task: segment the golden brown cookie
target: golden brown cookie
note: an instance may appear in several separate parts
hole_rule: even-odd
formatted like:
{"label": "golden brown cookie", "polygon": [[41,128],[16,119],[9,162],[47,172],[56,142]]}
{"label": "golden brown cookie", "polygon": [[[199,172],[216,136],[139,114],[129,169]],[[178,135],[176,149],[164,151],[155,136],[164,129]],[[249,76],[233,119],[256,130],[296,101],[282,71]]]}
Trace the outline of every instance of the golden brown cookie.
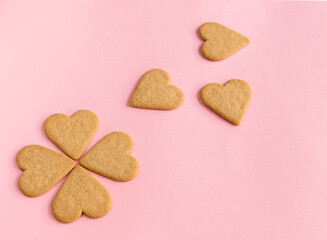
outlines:
{"label": "golden brown cookie", "polygon": [[235,125],[239,125],[243,118],[249,103],[252,93],[250,86],[246,82],[242,80],[236,79],[232,79],[225,83],[223,86],[219,84],[215,83],[208,84],[201,89],[200,94],[201,99],[204,104],[210,109],[228,121]]}
{"label": "golden brown cookie", "polygon": [[199,34],[201,38],[205,41],[201,48],[202,53],[205,58],[212,61],[216,61],[224,59],[237,51],[246,45],[250,42],[248,38],[220,24],[212,22],[210,22],[202,25],[199,29]]}
{"label": "golden brown cookie", "polygon": [[58,221],[65,223],[73,222],[74,221],[81,216],[82,213],[91,218],[98,218],[103,216],[107,214],[111,208],[112,204],[111,198],[107,190],[88,172],[84,168],[80,166],[76,166],[73,170],[68,176],[56,195],[53,200],[51,209],[54,216]]}
{"label": "golden brown cookie", "polygon": [[175,86],[169,84],[171,80],[169,76],[165,71],[158,69],[154,69],[147,72],[142,76],[131,97],[129,103],[130,107],[141,108],[153,109],[164,110],[170,110],[178,108],[183,102],[184,96],[181,90]]}
{"label": "golden brown cookie", "polygon": [[80,165],[88,169],[101,175],[117,181],[127,181],[133,179],[137,175],[139,168],[138,162],[134,157],[130,155],[133,147],[133,142],[131,138],[128,134],[121,132],[114,132],[109,134],[104,137],[85,154],[79,161]]}
{"label": "golden brown cookie", "polygon": [[45,121],[44,128],[46,134],[51,141],[56,145],[65,153],[72,158],[76,160],[80,157],[96,131],[98,126],[98,119],[96,115],[92,112],[87,110],[81,110],[76,112],[70,117],[64,114],[55,114],[51,116]]}
{"label": "golden brown cookie", "polygon": [[23,194],[30,197],[35,197],[41,195],[47,191],[73,169],[76,164],[76,162],[62,154],[56,152],[47,148],[37,145],[30,145],[25,147],[19,151],[16,158],[17,164],[20,169],[24,171],[19,178],[18,185]]}

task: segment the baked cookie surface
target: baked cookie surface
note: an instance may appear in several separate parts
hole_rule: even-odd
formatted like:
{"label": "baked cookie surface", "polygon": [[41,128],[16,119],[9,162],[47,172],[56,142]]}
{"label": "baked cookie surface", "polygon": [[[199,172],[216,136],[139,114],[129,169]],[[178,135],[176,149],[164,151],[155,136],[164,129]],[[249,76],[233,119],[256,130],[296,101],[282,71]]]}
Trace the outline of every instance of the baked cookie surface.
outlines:
{"label": "baked cookie surface", "polygon": [[59,221],[65,223],[73,222],[80,217],[82,213],[87,216],[91,218],[98,218],[103,216],[107,214],[111,208],[112,204],[111,198],[108,191],[104,188],[102,184],[97,181],[90,173],[80,166],[76,166],[68,176],[63,184],[57,193],[52,202],[51,209],[53,216]]}
{"label": "baked cookie surface", "polygon": [[96,115],[92,112],[88,110],[81,110],[76,112],[70,117],[64,114],[55,114],[49,117],[45,122],[44,127],[45,133],[49,139],[65,153],[70,157],[75,160],[79,158],[92,138],[98,127],[98,119]]}
{"label": "baked cookie surface", "polygon": [[72,170],[76,164],[76,162],[62,154],[56,152],[48,148],[37,145],[29,145],[20,150],[17,155],[16,160],[17,164],[20,169],[24,171],[20,176],[18,182],[19,188],[24,195],[31,197],[35,197],[40,195],[46,192]]}
{"label": "baked cookie surface", "polygon": [[181,90],[177,87],[169,84],[171,80],[169,76],[165,71],[158,69],[154,69],[147,72],[142,76],[137,85],[129,101],[129,106],[137,108],[155,109],[162,110],[170,110],[178,108],[182,103],[184,99],[184,96]]}
{"label": "baked cookie surface", "polygon": [[237,79],[232,79],[227,82],[223,85],[216,83],[211,83],[206,85],[201,89],[200,93],[200,97],[203,103],[210,109],[219,115],[226,120],[235,125],[239,125],[244,117],[246,111],[250,100],[252,95],[252,91],[251,88],[245,81]]}
{"label": "baked cookie surface", "polygon": [[80,165],[88,169],[101,175],[117,181],[128,181],[134,178],[138,174],[139,166],[137,160],[130,154],[132,150],[133,146],[133,142],[131,138],[128,134],[121,132],[114,132],[109,134],[104,137],[89,150],[79,161]]}
{"label": "baked cookie surface", "polygon": [[199,34],[201,39],[205,41],[202,45],[201,50],[202,53],[205,58],[212,61],[218,61],[226,58],[248,44],[250,42],[248,38],[240,34],[235,31],[224,26],[220,24],[212,22],[202,24],[199,30]]}

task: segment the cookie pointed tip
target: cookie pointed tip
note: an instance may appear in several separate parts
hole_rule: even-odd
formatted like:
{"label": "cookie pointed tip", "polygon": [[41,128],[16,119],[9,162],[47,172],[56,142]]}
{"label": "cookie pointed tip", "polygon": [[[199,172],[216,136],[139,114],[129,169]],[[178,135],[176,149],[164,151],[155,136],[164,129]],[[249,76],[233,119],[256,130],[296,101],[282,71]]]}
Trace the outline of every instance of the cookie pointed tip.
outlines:
{"label": "cookie pointed tip", "polygon": [[135,107],[135,106],[133,102],[132,98],[131,98],[128,103],[130,107],[136,108]]}
{"label": "cookie pointed tip", "polygon": [[241,122],[242,121],[233,121],[235,122],[230,122],[235,126],[239,126]]}

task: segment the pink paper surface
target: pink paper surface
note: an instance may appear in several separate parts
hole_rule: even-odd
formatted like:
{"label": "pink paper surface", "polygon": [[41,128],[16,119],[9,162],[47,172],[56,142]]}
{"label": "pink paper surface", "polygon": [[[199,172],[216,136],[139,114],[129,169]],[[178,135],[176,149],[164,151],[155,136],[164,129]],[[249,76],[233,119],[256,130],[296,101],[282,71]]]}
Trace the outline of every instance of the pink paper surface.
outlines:
{"label": "pink paper surface", "polygon": [[[156,240],[179,239],[270,240],[323,240],[327,239],[327,55],[327,3],[296,2],[236,2],[211,0],[105,1],[67,0],[53,1],[12,1],[0,1],[0,106],[1,112],[0,137],[0,239],[83,239]],[[51,202],[63,180],[42,196],[35,198],[24,197],[16,185],[21,172],[16,165],[15,156],[22,147],[31,144],[39,144],[60,151],[44,136],[43,125],[45,119],[55,113],[71,114],[80,109],[93,110],[100,119],[99,129],[90,143],[88,149],[105,135],[113,131],[125,131],[135,140],[133,154],[140,163],[140,174],[131,182],[119,183],[92,173],[109,191],[113,200],[113,207],[110,213],[99,219],[90,219],[84,216],[71,224],[62,224],[55,220],[50,211]],[[225,121],[205,107],[199,100],[199,91],[205,84],[215,82],[222,84],[233,78],[243,79],[251,85],[254,94],[241,126],[236,127]],[[163,69],[169,73],[173,83],[184,91],[185,101],[181,107],[172,111],[141,110],[129,107],[127,103],[132,92],[142,74],[153,68]],[[199,50],[202,43],[197,34],[198,26],[209,21],[219,22],[251,38],[250,44],[223,61],[211,62],[202,57]]]}

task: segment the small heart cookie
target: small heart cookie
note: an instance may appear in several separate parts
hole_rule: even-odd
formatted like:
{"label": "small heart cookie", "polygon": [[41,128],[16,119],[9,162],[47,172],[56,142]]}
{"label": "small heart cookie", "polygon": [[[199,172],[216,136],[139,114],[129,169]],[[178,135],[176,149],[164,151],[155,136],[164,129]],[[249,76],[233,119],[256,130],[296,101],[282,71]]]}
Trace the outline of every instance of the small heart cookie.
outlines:
{"label": "small heart cookie", "polygon": [[169,84],[170,80],[169,74],[164,71],[159,69],[154,69],[147,72],[142,76],[131,97],[129,103],[130,107],[151,109],[166,110],[170,110],[178,108],[183,102],[184,96],[181,90],[175,86]]}
{"label": "small heart cookie", "polygon": [[210,22],[202,25],[199,29],[199,34],[201,38],[205,41],[201,48],[202,53],[205,58],[212,61],[216,61],[224,59],[237,51],[246,45],[250,42],[248,38],[220,24],[212,22]]}
{"label": "small heart cookie", "polygon": [[65,153],[72,158],[76,160],[80,157],[96,131],[98,127],[98,119],[96,115],[92,112],[87,110],[81,110],[76,112],[70,117],[64,114],[55,114],[51,116],[45,121],[44,128],[46,134],[49,139]]}
{"label": "small heart cookie", "polygon": [[76,164],[73,160],[69,158],[62,154],[56,152],[47,148],[37,145],[29,145],[20,150],[17,155],[16,160],[17,164],[20,169],[24,171],[19,178],[18,185],[23,194],[30,197],[35,197],[40,195],[46,192],[72,170]]}
{"label": "small heart cookie", "polygon": [[137,175],[139,168],[138,162],[134,157],[130,155],[133,147],[133,142],[131,138],[128,134],[121,132],[114,132],[109,134],[104,137],[85,154],[79,161],[80,165],[88,169],[101,175],[117,181],[128,181],[132,179]]}
{"label": "small heart cookie", "polygon": [[204,104],[210,109],[228,121],[235,125],[239,125],[243,118],[249,103],[252,93],[250,86],[246,82],[242,80],[237,79],[233,79],[226,82],[223,86],[219,84],[215,83],[208,84],[201,89],[200,94],[201,99]]}
{"label": "small heart cookie", "polygon": [[91,218],[98,218],[103,216],[107,214],[111,208],[112,204],[111,198],[107,190],[88,172],[84,168],[80,166],[76,166],[71,173],[70,173],[52,201],[51,209],[54,217],[59,221],[65,223],[73,222],[74,221],[81,216],[82,213]]}

